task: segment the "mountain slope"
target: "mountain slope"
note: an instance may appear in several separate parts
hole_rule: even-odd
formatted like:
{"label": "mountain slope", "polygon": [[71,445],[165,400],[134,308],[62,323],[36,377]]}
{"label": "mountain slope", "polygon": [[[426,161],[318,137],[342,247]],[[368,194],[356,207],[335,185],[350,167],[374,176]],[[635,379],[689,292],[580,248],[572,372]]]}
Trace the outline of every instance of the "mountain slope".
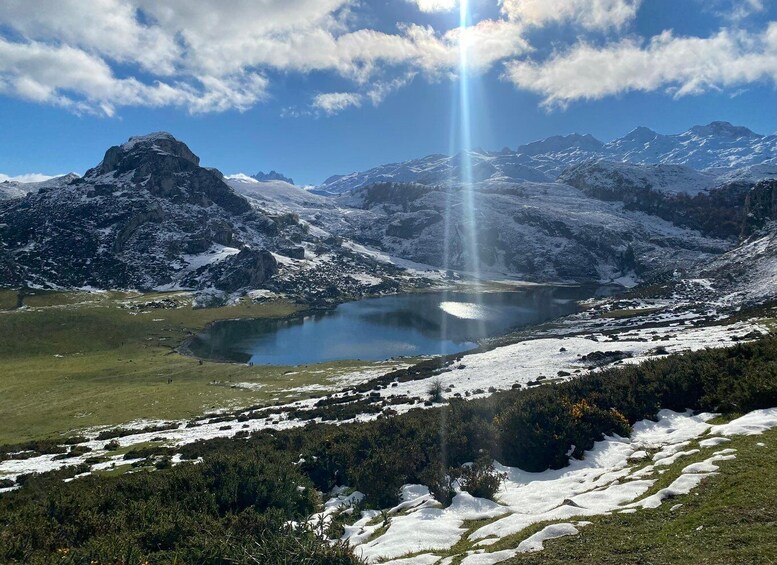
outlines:
{"label": "mountain slope", "polygon": [[41,189],[54,188],[64,185],[78,178],[78,174],[70,173],[59,177],[55,177],[44,181],[34,182],[4,181],[0,183],[0,201],[18,198],[22,198],[28,194],[36,192]]}
{"label": "mountain slope", "polygon": [[[471,233],[475,234],[478,261],[482,271],[540,281],[561,280],[590,281],[610,280],[634,274],[648,275],[690,265],[699,260],[706,260],[730,248],[730,243],[717,238],[707,237],[642,212],[626,210],[622,202],[606,202],[589,196],[579,189],[560,183],[484,184],[471,197],[454,187],[430,187],[418,184],[394,184],[384,183],[358,189],[337,199],[340,206],[348,208],[348,228],[338,234],[380,249],[390,254],[441,267],[468,270],[472,264]],[[475,209],[468,209],[471,200]]]}

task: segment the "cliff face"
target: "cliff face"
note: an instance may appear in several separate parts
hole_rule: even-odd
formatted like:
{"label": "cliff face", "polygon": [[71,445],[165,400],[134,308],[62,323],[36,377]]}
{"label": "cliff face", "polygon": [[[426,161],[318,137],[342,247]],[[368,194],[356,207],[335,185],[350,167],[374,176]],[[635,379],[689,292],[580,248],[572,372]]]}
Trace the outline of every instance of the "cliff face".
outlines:
{"label": "cliff face", "polygon": [[773,180],[758,182],[747,194],[745,202],[745,209],[744,220],[741,234],[743,238],[748,238],[755,232],[761,229],[770,221],[777,219],[777,181]]}

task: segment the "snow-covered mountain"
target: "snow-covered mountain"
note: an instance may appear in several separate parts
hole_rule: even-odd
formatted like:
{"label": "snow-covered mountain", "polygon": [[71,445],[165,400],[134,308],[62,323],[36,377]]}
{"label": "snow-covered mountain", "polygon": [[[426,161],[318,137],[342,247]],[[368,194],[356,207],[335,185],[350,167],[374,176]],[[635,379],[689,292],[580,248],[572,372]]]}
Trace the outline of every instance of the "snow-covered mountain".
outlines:
{"label": "snow-covered mountain", "polygon": [[[641,126],[622,137],[605,144],[589,135],[556,136],[519,147],[515,150],[505,149],[499,152],[471,151],[469,155],[473,165],[475,182],[488,181],[515,182],[524,181],[545,182],[555,180],[569,167],[590,161],[602,160],[643,165],[656,164],[684,166],[722,178],[721,182],[744,179],[752,181],[777,175],[777,135],[764,136],[726,122],[713,122],[705,126],[696,126],[677,135],[663,135]],[[378,182],[410,182],[422,184],[459,183],[461,156],[432,155],[420,159],[380,166],[366,171],[330,177],[316,189],[321,193],[339,194]]]}
{"label": "snow-covered mountain", "polygon": [[338,199],[342,206],[361,210],[348,215],[350,230],[343,235],[391,254],[424,263],[466,271],[473,262],[470,235],[475,234],[477,259],[483,272],[539,281],[567,280],[584,281],[603,281],[638,275],[646,276],[689,266],[698,260],[707,260],[727,250],[732,244],[721,238],[709,237],[638,210],[627,210],[621,202],[609,202],[589,196],[583,191],[562,183],[524,183],[518,184],[492,184],[479,187],[472,197],[453,187],[430,187],[422,185],[373,185],[356,190]]}
{"label": "snow-covered mountain", "polygon": [[[397,289],[409,275],[389,262],[377,262],[372,254],[355,252],[328,233],[300,221],[298,209],[325,205],[322,198],[282,181],[260,182],[242,175],[227,179],[217,170],[200,166],[199,159],[185,144],[164,132],[132,138],[107,150],[102,161],[82,177],[72,176],[24,191],[25,196],[0,201],[0,287],[88,288],[115,289],[206,289],[205,296],[225,298],[229,293],[260,289],[284,293],[291,298],[324,303],[345,295],[354,297]],[[239,195],[232,186],[240,186],[248,196]]]}
{"label": "snow-covered mountain", "polygon": [[[431,269],[469,271],[475,257],[483,274],[539,281],[634,281],[710,263],[762,226],[774,211],[768,197],[753,188],[752,176],[770,171],[771,163],[751,164],[720,175],[718,169],[699,170],[679,164],[639,164],[590,156],[611,150],[590,136],[557,137],[523,147],[520,152],[473,152],[476,182],[470,195],[455,180],[462,160],[436,155],[401,165],[385,165],[378,176],[362,173],[347,180],[355,187],[336,197],[311,192],[283,180],[261,180],[241,174],[224,177],[219,171],[202,167],[186,145],[165,133],[135,137],[107,151],[102,161],[82,177],[62,177],[0,203],[0,286],[26,285],[111,288],[216,288],[226,292],[262,288],[316,301],[392,290],[426,277]],[[740,141],[769,139],[714,125],[690,130],[695,137],[730,137],[729,158]],[[617,143],[617,151],[632,154],[635,144],[669,147],[643,128]],[[426,182],[370,182],[373,178],[423,178]],[[699,156],[688,141],[686,154]],[[518,162],[529,159],[533,168]]]}

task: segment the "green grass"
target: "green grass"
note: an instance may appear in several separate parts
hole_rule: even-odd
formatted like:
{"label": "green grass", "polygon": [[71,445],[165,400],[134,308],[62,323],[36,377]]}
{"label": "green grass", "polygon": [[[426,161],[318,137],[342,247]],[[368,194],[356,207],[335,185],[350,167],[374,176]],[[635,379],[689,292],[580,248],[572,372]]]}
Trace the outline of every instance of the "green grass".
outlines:
{"label": "green grass", "polygon": [[[188,304],[189,298],[183,294],[150,295],[67,293],[44,293],[25,299],[26,309],[0,312],[0,421],[0,444],[52,437],[84,427],[122,424],[137,419],[185,419],[211,410],[279,402],[312,394],[288,391],[296,387],[325,383],[338,372],[370,366],[364,363],[346,362],[294,368],[295,375],[289,375],[290,367],[249,366],[223,363],[205,362],[177,353],[174,349],[189,336],[215,320],[237,318],[282,317],[293,314],[300,307],[287,303],[252,304],[248,301],[229,307],[193,310]],[[179,300],[183,306],[175,309],[159,309],[143,313],[120,307],[130,302],[142,303],[165,297]],[[231,387],[230,382],[261,383],[259,391]]]}
{"label": "green grass", "polygon": [[[585,519],[594,523],[580,529],[580,535],[546,542],[544,552],[522,555],[508,562],[512,565],[578,563],[603,564],[667,564],[685,563],[708,564],[749,563],[769,564],[777,561],[777,478],[777,428],[761,436],[739,437],[718,448],[703,450],[700,456],[683,458],[669,469],[650,492],[664,486],[685,466],[695,461],[705,459],[719,449],[737,448],[736,460],[719,462],[720,474],[710,477],[688,495],[665,501],[658,509],[639,510],[636,514],[616,514]],[[494,549],[514,547],[521,541],[542,527],[538,526],[495,544]],[[669,510],[676,504],[683,504],[675,513]]]}
{"label": "green grass", "polygon": [[639,309],[624,309],[608,311],[601,314],[601,318],[624,319],[631,318],[650,314],[661,310],[661,308],[643,308]]}

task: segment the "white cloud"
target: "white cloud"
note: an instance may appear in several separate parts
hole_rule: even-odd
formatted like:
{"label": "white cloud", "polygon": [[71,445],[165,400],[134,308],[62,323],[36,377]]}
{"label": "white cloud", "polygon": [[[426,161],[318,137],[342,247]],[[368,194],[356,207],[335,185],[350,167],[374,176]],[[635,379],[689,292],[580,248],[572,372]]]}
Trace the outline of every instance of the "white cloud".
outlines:
{"label": "white cloud", "polygon": [[405,0],[416,5],[421,12],[429,13],[444,12],[448,12],[454,10],[457,5],[457,0]]}
{"label": "white cloud", "polygon": [[348,108],[361,106],[363,97],[360,94],[351,92],[334,92],[332,93],[324,93],[316,95],[313,100],[312,106],[322,111],[328,115],[334,115]]}
{"label": "white cloud", "polygon": [[550,23],[571,22],[578,24],[588,29],[597,29],[618,28],[635,19],[641,0],[502,0],[502,11],[509,19],[533,26],[543,26]]}
{"label": "white cloud", "polygon": [[[41,103],[58,105],[74,111],[112,115],[122,106],[180,107],[194,113],[248,108],[264,98],[270,85],[266,78],[271,70],[287,73],[331,72],[355,82],[362,93],[379,76],[421,72],[432,79],[457,73],[460,40],[468,43],[472,71],[485,71],[503,59],[529,50],[518,23],[505,19],[482,21],[462,33],[456,29],[446,32],[402,22],[394,34],[355,26],[350,8],[357,0],[204,0],[192,3],[173,0],[4,0],[0,16],[0,28],[11,32],[0,35],[0,92]],[[418,0],[419,7],[425,10],[454,6],[454,0]],[[367,94],[371,100],[382,99],[380,85]]]}
{"label": "white cloud", "polygon": [[37,102],[57,105],[78,112],[97,112],[110,116],[114,114],[116,106],[178,106],[187,108],[192,112],[204,112],[230,108],[247,109],[263,96],[267,81],[261,76],[250,73],[219,77],[201,76],[196,85],[180,82],[170,83],[158,81],[148,84],[133,78],[118,78],[103,59],[71,46],[52,46],[38,42],[14,43],[0,38],[0,92]]}
{"label": "white cloud", "polygon": [[761,34],[722,30],[709,38],[687,37],[676,37],[670,32],[665,32],[644,44],[633,39],[628,39],[599,48],[586,44],[579,44],[568,52],[557,55],[542,63],[515,61],[506,65],[506,77],[518,87],[541,94],[547,106],[564,106],[574,100],[597,99],[630,91],[653,91],[663,89],[676,97],[701,93],[709,90],[740,86],[760,81],[769,81],[777,85],[777,23],[773,23]]}
{"label": "white cloud", "polygon": [[[470,51],[471,70],[485,71],[501,60],[528,51],[520,25],[506,19],[482,21],[462,33],[456,29],[446,32],[402,22],[395,33],[355,27],[350,8],[357,0],[207,0],[192,2],[161,0],[5,0],[0,15],[0,29],[11,30],[0,36],[0,92],[28,100],[64,107],[73,111],[112,115],[123,106],[180,107],[194,113],[249,108],[267,95],[269,71],[306,73],[326,70],[351,80],[373,101],[384,98],[385,83],[366,90],[380,76],[421,72],[431,78],[455,74],[459,60],[459,44],[464,40]],[[439,10],[455,7],[455,0],[415,0],[421,10]]]}
{"label": "white cloud", "polygon": [[41,182],[63,175],[47,175],[40,173],[28,173],[20,175],[12,176],[0,173],[0,182],[10,181],[13,182],[26,183]]}
{"label": "white cloud", "polygon": [[765,12],[766,8],[763,0],[697,0],[703,10],[709,11],[721,18],[739,26],[745,20],[751,17]]}
{"label": "white cloud", "polygon": [[[506,62],[506,76],[518,87],[541,93],[548,105],[563,105],[573,100],[602,97],[630,90],[670,89],[677,96],[731,85],[739,87],[758,80],[772,80],[773,51],[767,32],[752,35],[724,30],[708,38],[681,38],[667,32],[647,42],[624,34],[636,17],[642,0],[488,0],[499,5],[500,15],[469,27],[444,31],[410,21],[398,23],[394,32],[361,27],[352,6],[365,4],[358,0],[205,0],[192,2],[171,0],[3,0],[0,21],[0,94],[62,107],[74,112],[112,115],[126,106],[173,107],[196,113],[248,109],[269,96],[273,74],[328,72],[353,83],[339,92],[317,95],[310,109],[286,108],[284,115],[331,114],[367,103],[378,104],[417,75],[433,81],[458,74],[462,47],[467,50],[468,72],[483,73]],[[527,30],[555,24],[573,24],[580,33],[574,46],[559,51],[544,62],[526,58],[536,51],[526,40]],[[708,0],[730,10],[729,22],[764,12],[764,0]],[[457,0],[408,0],[424,12],[452,10]],[[593,32],[605,32],[612,42],[602,47],[585,42]]]}
{"label": "white cloud", "polygon": [[379,81],[372,84],[366,94],[374,106],[377,106],[384,101],[387,96],[396,91],[402,88],[412,81],[415,76],[415,73],[408,73],[404,75],[388,81]]}

